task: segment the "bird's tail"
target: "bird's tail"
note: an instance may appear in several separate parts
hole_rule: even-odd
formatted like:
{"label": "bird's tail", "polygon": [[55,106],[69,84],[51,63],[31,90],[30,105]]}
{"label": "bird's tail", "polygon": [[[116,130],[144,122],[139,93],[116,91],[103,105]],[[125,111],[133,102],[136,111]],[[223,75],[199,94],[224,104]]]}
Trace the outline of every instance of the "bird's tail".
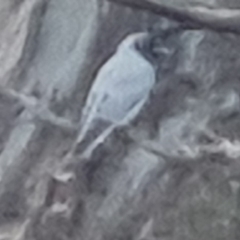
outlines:
{"label": "bird's tail", "polygon": [[117,125],[115,124],[113,124],[109,126],[98,136],[97,137],[93,142],[88,145],[86,149],[85,149],[81,155],[82,158],[89,159],[91,156],[93,152],[99,145],[105,141],[107,137],[111,134],[116,127]]}
{"label": "bird's tail", "polygon": [[85,138],[89,130],[91,130],[94,126],[94,121],[96,117],[97,109],[97,104],[93,104],[95,105],[89,109],[88,105],[88,103],[86,107],[83,111],[83,112],[80,123],[80,131],[77,138],[76,143],[77,144],[81,143]]}
{"label": "bird's tail", "polygon": [[81,121],[80,126],[80,131],[76,140],[76,144],[81,143],[85,138],[88,132],[93,126],[93,116],[90,115],[85,121]]}
{"label": "bird's tail", "polygon": [[[98,103],[97,105],[99,99],[95,99],[95,101],[90,101],[88,102],[83,110],[83,112],[80,123],[80,130],[76,140],[70,151],[70,155],[74,154],[77,152],[79,152],[79,148],[81,149],[82,147],[82,145],[84,145],[89,141],[88,136],[89,132],[91,132],[96,125],[97,115],[97,111]],[[85,147],[83,146],[84,148],[85,150]],[[80,151],[81,152],[82,150],[80,150]]]}
{"label": "bird's tail", "polygon": [[81,155],[84,158],[90,158],[92,153],[99,145],[100,144],[104,142],[107,137],[111,134],[116,127],[124,126],[130,123],[137,115],[142,108],[144,104],[146,101],[147,97],[145,97],[134,106],[131,110],[125,117],[122,121],[114,123],[112,122],[106,126],[104,127],[103,131],[101,131],[93,141],[93,142],[88,145],[85,149]]}

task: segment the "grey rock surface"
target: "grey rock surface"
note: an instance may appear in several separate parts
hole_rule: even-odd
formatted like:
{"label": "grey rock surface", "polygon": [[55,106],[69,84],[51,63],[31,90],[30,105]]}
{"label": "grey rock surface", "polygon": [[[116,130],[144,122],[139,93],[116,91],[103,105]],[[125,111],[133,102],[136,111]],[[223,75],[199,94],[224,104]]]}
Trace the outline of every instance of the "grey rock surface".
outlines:
{"label": "grey rock surface", "polygon": [[[150,11],[117,4],[106,0],[0,0],[0,240],[184,240],[238,240],[240,236],[240,209],[239,202],[240,190],[240,87],[239,83],[240,75],[240,36],[236,32],[211,30],[204,26],[194,30],[183,29],[178,34],[172,35],[166,40],[170,47],[177,49],[173,57],[165,61],[157,59],[156,82],[148,100],[136,118],[127,126],[116,128],[94,151],[90,159],[80,158],[79,151],[69,154],[76,143],[79,131],[79,124],[88,94],[98,71],[115,50],[125,36],[134,32],[145,31],[150,28],[156,30],[164,24],[169,27],[172,21]],[[184,7],[193,6],[228,7],[237,9],[240,5],[236,0],[199,1],[195,0],[167,1],[156,0],[155,2]]]}

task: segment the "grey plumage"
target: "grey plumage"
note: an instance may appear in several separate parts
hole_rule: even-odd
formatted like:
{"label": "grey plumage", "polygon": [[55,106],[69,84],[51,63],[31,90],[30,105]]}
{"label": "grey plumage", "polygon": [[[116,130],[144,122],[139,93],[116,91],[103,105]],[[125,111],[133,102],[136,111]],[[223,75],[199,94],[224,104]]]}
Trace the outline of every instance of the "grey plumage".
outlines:
{"label": "grey plumage", "polygon": [[149,40],[150,36],[146,33],[135,33],[126,37],[119,45],[115,53],[102,67],[99,71],[88,96],[85,107],[84,106],[81,122],[81,129],[77,140],[77,144],[84,140],[85,137],[89,130],[95,128],[98,120],[102,120],[108,123],[108,125],[105,129],[87,148],[83,155],[85,157],[90,157],[92,152],[116,127],[127,124],[136,117],[139,112],[146,101],[151,90],[155,82],[155,70],[152,64],[145,58],[144,53],[140,51]]}

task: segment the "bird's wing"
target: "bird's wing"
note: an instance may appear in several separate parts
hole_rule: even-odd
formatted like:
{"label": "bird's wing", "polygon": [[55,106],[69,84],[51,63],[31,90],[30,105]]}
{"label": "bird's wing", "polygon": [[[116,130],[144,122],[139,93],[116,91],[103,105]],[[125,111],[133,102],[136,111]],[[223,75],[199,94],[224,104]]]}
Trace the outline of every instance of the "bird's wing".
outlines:
{"label": "bird's wing", "polygon": [[115,72],[113,67],[111,66],[116,65],[117,65],[118,58],[114,55],[102,66],[97,75],[96,79],[95,79],[91,88],[88,94],[88,96],[84,107],[82,112],[81,121],[81,126],[84,125],[87,120],[91,114],[91,113],[95,111],[94,109],[97,108],[98,104],[100,104],[106,93],[106,88],[110,81],[114,78],[114,74]]}
{"label": "bird's wing", "polygon": [[99,116],[104,119],[115,122],[119,122],[123,120],[128,113],[136,104],[148,95],[153,86],[155,82],[155,73],[154,68],[144,59],[131,57],[133,59],[129,58],[116,68],[112,74],[111,79],[108,84],[105,85],[104,93],[104,97],[98,107],[97,111]]}
{"label": "bird's wing", "polygon": [[90,90],[84,107],[82,113],[80,124],[80,132],[77,141],[78,143],[82,141],[89,130],[93,127],[93,123],[94,121],[97,117],[97,110],[99,105],[100,105],[106,94],[105,88],[108,83],[113,77],[114,73],[114,69],[112,66],[117,64],[118,59],[116,55],[114,55],[103,65],[99,71],[95,80]]}

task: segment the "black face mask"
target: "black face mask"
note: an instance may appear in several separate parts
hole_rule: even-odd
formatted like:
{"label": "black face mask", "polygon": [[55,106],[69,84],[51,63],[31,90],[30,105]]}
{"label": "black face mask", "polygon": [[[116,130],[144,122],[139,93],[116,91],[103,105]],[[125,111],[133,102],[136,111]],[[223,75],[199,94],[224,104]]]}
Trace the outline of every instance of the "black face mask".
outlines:
{"label": "black face mask", "polygon": [[141,42],[136,43],[135,47],[138,52],[140,52],[142,56],[150,62],[152,63],[156,60],[156,56],[153,54],[152,47],[152,41],[150,36],[149,39],[147,39]]}

